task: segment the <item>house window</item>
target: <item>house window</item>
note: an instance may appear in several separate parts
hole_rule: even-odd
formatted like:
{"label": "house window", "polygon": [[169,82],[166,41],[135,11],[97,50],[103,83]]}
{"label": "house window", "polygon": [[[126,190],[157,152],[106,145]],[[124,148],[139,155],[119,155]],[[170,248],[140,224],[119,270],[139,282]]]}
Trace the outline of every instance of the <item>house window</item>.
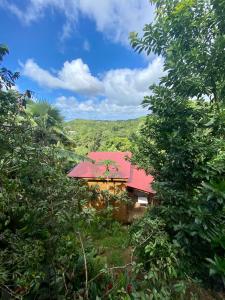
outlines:
{"label": "house window", "polygon": [[138,202],[140,205],[141,206],[147,206],[148,205],[148,201],[147,197],[142,196],[138,196]]}

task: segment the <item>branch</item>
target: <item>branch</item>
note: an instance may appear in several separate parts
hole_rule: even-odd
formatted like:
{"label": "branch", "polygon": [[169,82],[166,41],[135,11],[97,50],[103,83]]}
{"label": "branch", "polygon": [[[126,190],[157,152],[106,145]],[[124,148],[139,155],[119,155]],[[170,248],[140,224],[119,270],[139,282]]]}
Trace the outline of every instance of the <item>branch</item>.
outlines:
{"label": "branch", "polygon": [[88,276],[87,263],[85,251],[81,236],[80,232],[78,232],[79,238],[81,244],[83,255],[84,260],[85,274],[85,298],[88,299]]}
{"label": "branch", "polygon": [[[112,271],[116,269],[124,269],[133,264],[134,263],[128,263],[128,264],[121,266],[117,266],[105,269],[108,271]],[[103,271],[99,271],[101,272],[99,273],[94,277],[87,282],[90,283],[96,279],[104,273],[105,273],[105,270],[101,270]]]}
{"label": "branch", "polygon": [[142,245],[152,237],[152,234],[149,236],[143,241],[139,244],[133,248],[133,250],[131,254],[131,264],[133,264],[133,260],[134,252],[136,251],[137,247],[140,247]]}
{"label": "branch", "polygon": [[63,271],[62,275],[63,273],[63,278],[64,284],[66,291],[65,297],[66,295],[67,297],[68,291],[68,290],[65,277],[65,273]]}
{"label": "branch", "polygon": [[22,299],[22,296],[17,296],[8,286],[4,285],[0,285],[0,286],[3,290],[7,291],[8,294],[15,299]]}

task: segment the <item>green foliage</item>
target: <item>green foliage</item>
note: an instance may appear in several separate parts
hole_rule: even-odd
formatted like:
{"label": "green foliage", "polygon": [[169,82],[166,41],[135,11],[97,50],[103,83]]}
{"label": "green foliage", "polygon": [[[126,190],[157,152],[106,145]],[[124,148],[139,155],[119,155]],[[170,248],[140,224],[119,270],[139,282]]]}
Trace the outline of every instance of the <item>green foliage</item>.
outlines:
{"label": "green foliage", "polygon": [[46,101],[40,101],[36,102],[29,100],[26,104],[26,113],[32,117],[33,123],[33,128],[35,136],[37,142],[42,143],[43,145],[60,143],[70,148],[73,146],[73,142],[65,132],[63,128],[63,118],[57,108],[53,107]]}
{"label": "green foliage", "polygon": [[143,37],[139,38],[137,34],[131,34],[131,45],[138,51],[146,51],[148,55],[151,51],[164,57],[165,65],[165,70],[169,74],[162,79],[165,86],[173,88],[177,94],[187,97],[199,97],[206,95],[213,100],[218,100],[225,97],[224,80],[225,71],[223,62],[225,57],[224,48],[225,43],[223,14],[224,10],[224,0],[180,0],[176,1],[162,0],[152,0],[156,7],[156,17],[154,23],[145,25]]}
{"label": "green foliage", "polygon": [[60,124],[61,125],[63,120],[62,116],[61,116],[59,111],[55,108],[50,105],[47,101],[42,101],[34,102],[30,100],[27,104],[27,110],[37,122],[41,125],[41,122],[44,122],[44,124],[47,128],[48,127]]}
{"label": "green foliage", "polygon": [[139,128],[141,123],[143,123],[144,118],[139,118],[139,119],[123,121],[102,121],[80,120],[75,120],[68,122],[66,122],[64,126],[65,130],[73,141],[75,145],[74,149],[78,154],[85,155],[91,151],[130,151],[132,144],[131,140],[133,135],[137,132]]}
{"label": "green foliage", "polygon": [[[37,138],[37,130],[42,130],[42,114],[35,112],[35,117],[20,103],[20,95],[14,91],[6,92],[0,91],[0,158],[0,298],[11,297],[22,299],[95,299],[111,292],[111,283],[115,274],[108,268],[108,264],[113,267],[124,262],[123,254],[128,232],[112,220],[112,201],[128,200],[126,195],[113,195],[95,188],[89,189],[84,181],[70,180],[64,171],[67,165],[67,151],[51,141],[52,123],[45,127],[46,133],[44,142]],[[108,204],[106,209],[98,212],[88,207],[86,203],[101,195]],[[120,278],[118,287],[125,287],[124,281]],[[46,115],[44,111],[45,125],[48,124]],[[110,165],[111,161],[107,161],[106,166]],[[73,158],[77,159],[75,153]]]}
{"label": "green foliage", "polygon": [[[25,299],[149,299],[183,299],[198,298],[198,292],[191,289],[197,281],[209,288],[224,289],[225,273],[224,241],[225,231],[225,145],[224,141],[225,107],[224,49],[225,39],[224,0],[151,0],[156,9],[154,23],[145,25],[143,37],[131,33],[131,45],[138,50],[163,56],[165,73],[159,84],[151,87],[151,96],[145,98],[143,104],[152,112],[147,118],[128,121],[73,121],[63,124],[57,110],[43,102],[38,103],[28,102],[29,91],[25,96],[12,91],[6,92],[0,91],[0,277],[1,297],[11,297]],[[76,158],[71,149],[83,155],[90,151],[119,151],[135,150],[135,162],[155,176],[154,188],[157,193],[158,206],[147,212],[144,218],[133,225],[130,232],[130,243],[132,247],[123,258],[128,232],[112,221],[113,201],[127,201],[127,195],[112,195],[106,191],[101,192],[98,188],[88,189],[83,181],[74,181],[67,178],[65,171],[68,167],[68,156]],[[0,72],[0,88],[10,89],[18,75],[1,67]],[[94,201],[97,195],[105,200],[106,208],[99,212],[87,205],[90,200]],[[0,46],[0,64],[8,49],[4,46]],[[105,161],[106,178],[110,171],[111,161]],[[129,140],[135,136],[136,146]]]}
{"label": "green foliage", "polygon": [[[179,0],[154,0],[156,11],[155,19],[152,23],[145,26],[144,33],[141,39],[136,33],[131,33],[131,42],[134,48],[138,51],[152,52],[162,56],[164,60],[165,76],[161,79],[160,84],[151,87],[152,95],[144,99],[143,103],[152,113],[147,117],[146,122],[136,140],[137,144],[134,149],[136,153],[136,162],[155,176],[155,188],[160,205],[148,218],[153,218],[152,222],[159,219],[163,220],[164,229],[155,227],[162,238],[168,252],[171,244],[177,247],[176,257],[179,261],[178,275],[182,279],[188,277],[200,279],[206,286],[223,289],[222,281],[224,277],[224,249],[221,243],[216,243],[224,237],[225,230],[224,165],[225,150],[224,137],[224,101],[225,97],[224,58],[224,20],[223,15],[225,4],[223,0],[218,1],[210,0]],[[153,241],[149,246],[149,253],[154,253],[154,245],[159,243],[158,235],[153,235]],[[149,272],[155,272],[154,264],[148,266]],[[138,230],[141,236],[146,236],[142,231]],[[182,266],[189,266],[185,272]],[[158,265],[159,269],[163,272],[162,266]],[[148,232],[153,232],[149,227]]]}
{"label": "green foliage", "polygon": [[[18,79],[19,75],[19,73],[17,72],[14,73],[9,70],[8,69],[4,67],[0,67],[0,90],[3,88],[7,89],[11,89],[15,84],[15,80]],[[2,62],[4,56],[9,53],[9,50],[7,46],[2,44],[0,44],[0,66]]]}
{"label": "green foliage", "polygon": [[88,227],[82,224],[82,228],[86,234],[92,238],[96,249],[101,256],[105,256],[107,265],[112,266],[110,267],[124,265],[126,262],[126,257],[123,256],[126,252],[126,248],[128,244],[128,232],[127,228],[118,223],[110,217],[107,222],[106,218],[103,218],[102,212],[96,212],[95,216]]}
{"label": "green foliage", "polygon": [[0,92],[1,111],[0,116],[1,138],[1,159],[0,163],[1,175],[0,209],[1,251],[0,255],[1,265],[1,283],[3,289],[10,289],[12,294],[20,295],[28,299],[35,297],[39,299],[46,299],[62,294],[72,293],[80,288],[81,281],[79,285],[74,285],[72,278],[73,269],[78,262],[81,253],[81,249],[76,231],[76,223],[83,217],[80,208],[84,205],[91,195],[87,188],[78,181],[71,181],[63,171],[64,160],[56,159],[54,147],[44,147],[36,141],[36,137],[33,131],[32,121],[20,107],[17,94],[13,92]]}
{"label": "green foliage", "polygon": [[[90,280],[99,274],[104,267],[106,261],[98,256],[92,241],[79,226],[81,221],[88,226],[90,219],[94,218],[95,210],[83,209],[94,196],[94,190],[88,189],[84,181],[70,180],[64,171],[68,163],[63,147],[57,142],[52,143],[52,129],[60,128],[61,120],[58,116],[58,112],[45,103],[29,103],[26,110],[25,106],[27,101],[26,96],[21,95],[11,90],[7,92],[0,91],[0,250],[0,298],[33,299],[68,299],[86,297],[90,293],[88,298],[93,299],[102,294],[111,278],[107,273],[102,273],[94,282]],[[43,132],[43,128],[45,133],[44,141],[37,137],[37,132]]]}
{"label": "green foliage", "polygon": [[178,270],[181,269],[181,262],[179,259],[178,253],[181,249],[177,245],[171,242],[168,234],[166,233],[164,221],[150,213],[141,220],[133,224],[131,230],[131,243],[134,247],[134,253],[137,257],[135,268],[135,273],[141,273],[144,278],[143,282],[138,284],[138,290],[145,290],[150,289],[153,299],[169,299],[175,297],[178,291],[180,297],[185,291],[185,284],[182,290],[177,291],[177,287],[183,283],[178,281]]}

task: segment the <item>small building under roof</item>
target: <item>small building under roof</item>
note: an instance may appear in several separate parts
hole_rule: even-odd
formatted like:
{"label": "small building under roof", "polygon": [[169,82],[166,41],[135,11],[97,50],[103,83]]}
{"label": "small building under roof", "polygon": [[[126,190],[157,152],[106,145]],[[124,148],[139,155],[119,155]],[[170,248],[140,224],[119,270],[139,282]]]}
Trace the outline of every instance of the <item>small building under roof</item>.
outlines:
{"label": "small building under roof", "polygon": [[[129,204],[120,203],[115,205],[117,208],[115,211],[115,217],[119,220],[125,223],[129,223],[143,214],[147,206],[153,202],[153,197],[155,193],[152,188],[153,176],[147,175],[145,171],[131,164],[130,160],[132,155],[131,152],[91,152],[87,155],[89,160],[80,163],[69,172],[68,176],[79,179],[85,179],[89,186],[98,185],[101,190],[107,190],[113,194],[117,194],[123,191],[127,191],[131,200]],[[100,201],[98,202],[99,207],[103,207],[105,204]]]}

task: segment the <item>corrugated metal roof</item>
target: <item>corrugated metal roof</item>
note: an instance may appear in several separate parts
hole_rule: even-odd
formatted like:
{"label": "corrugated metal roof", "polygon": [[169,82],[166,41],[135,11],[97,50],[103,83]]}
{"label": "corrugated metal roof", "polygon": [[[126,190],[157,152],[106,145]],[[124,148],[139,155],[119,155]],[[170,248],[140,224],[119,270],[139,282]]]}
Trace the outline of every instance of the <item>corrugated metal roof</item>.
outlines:
{"label": "corrugated metal roof", "polygon": [[87,157],[93,160],[93,162],[86,161],[80,163],[72,169],[68,176],[78,178],[107,178],[120,179],[127,182],[127,186],[150,193],[155,193],[151,187],[151,183],[153,182],[153,178],[151,175],[147,175],[144,170],[139,169],[135,166],[131,164],[129,160],[132,154],[129,152],[90,152]]}
{"label": "corrugated metal roof", "polygon": [[133,188],[150,193],[155,193],[151,185],[152,184],[154,179],[153,176],[149,175],[146,174],[144,170],[140,169],[139,169],[135,166],[131,166],[131,175],[129,179],[128,178],[127,186]]}

